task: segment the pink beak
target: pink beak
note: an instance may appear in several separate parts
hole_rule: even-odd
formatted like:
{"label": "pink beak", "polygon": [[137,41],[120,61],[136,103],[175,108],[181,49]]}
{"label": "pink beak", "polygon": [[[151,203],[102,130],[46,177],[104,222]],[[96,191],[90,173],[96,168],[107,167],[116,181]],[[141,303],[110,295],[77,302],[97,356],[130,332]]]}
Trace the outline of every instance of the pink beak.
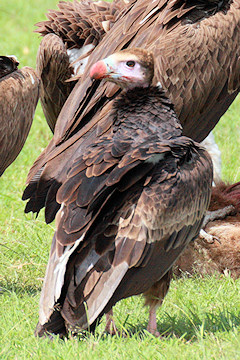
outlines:
{"label": "pink beak", "polygon": [[100,61],[99,61],[92,66],[90,70],[90,75],[91,79],[96,79],[100,80],[107,76],[108,71],[107,67],[104,61],[102,60]]}

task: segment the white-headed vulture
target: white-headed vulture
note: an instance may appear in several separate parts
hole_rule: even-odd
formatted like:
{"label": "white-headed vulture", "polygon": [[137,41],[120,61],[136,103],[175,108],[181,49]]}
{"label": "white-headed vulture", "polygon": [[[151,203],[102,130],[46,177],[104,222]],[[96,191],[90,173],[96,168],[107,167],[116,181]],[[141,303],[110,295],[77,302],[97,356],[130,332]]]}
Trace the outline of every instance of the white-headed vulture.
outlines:
{"label": "white-headed vulture", "polygon": [[101,316],[106,313],[110,314],[115,303],[122,299],[143,293],[150,308],[148,330],[157,336],[156,310],[167,292],[171,276],[171,268],[188,243],[198,235],[210,200],[212,180],[212,162],[206,150],[197,143],[182,134],[182,127],[170,101],[159,86],[152,85],[154,70],[154,59],[153,54],[143,49],[136,48],[120,51],[94,64],[89,71],[94,83],[111,82],[121,87],[122,91],[114,100],[107,118],[108,129],[104,118],[104,130],[99,126],[95,127],[83,150],[76,146],[65,164],[66,177],[57,191],[57,201],[61,206],[56,217],[56,230],[54,235],[40,302],[39,322],[36,331],[37,336],[41,336],[48,332],[63,335],[69,330],[75,331],[89,329],[93,330]]}

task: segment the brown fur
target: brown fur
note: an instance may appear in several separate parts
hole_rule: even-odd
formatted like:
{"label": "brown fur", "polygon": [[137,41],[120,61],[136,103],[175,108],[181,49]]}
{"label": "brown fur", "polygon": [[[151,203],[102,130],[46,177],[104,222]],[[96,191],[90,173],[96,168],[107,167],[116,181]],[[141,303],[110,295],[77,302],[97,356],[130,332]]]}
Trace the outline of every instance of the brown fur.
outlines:
{"label": "brown fur", "polygon": [[202,276],[207,275],[212,275],[215,273],[219,273],[224,274],[229,273],[234,278],[238,278],[240,275],[240,183],[230,185],[222,183],[213,189],[210,207],[211,210],[216,210],[224,207],[228,205],[234,205],[236,212],[234,216],[229,216],[223,220],[217,220],[209,223],[205,230],[210,234],[218,238],[220,242],[216,241],[209,243],[199,237],[194,242],[190,243],[184,252],[177,261],[174,268],[174,272],[178,277],[184,272],[192,275],[192,274],[196,273]]}
{"label": "brown fur", "polygon": [[239,211],[240,213],[240,182],[231,185],[223,182],[222,182],[217,185],[217,186],[212,188],[212,193],[211,202],[209,208],[210,212],[224,207],[229,205],[233,205],[238,213]]}

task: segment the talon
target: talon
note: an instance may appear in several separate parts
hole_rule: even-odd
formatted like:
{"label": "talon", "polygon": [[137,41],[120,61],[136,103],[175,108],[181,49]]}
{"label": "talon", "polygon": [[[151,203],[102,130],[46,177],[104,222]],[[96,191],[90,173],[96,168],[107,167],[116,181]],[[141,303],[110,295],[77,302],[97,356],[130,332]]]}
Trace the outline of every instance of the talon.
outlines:
{"label": "talon", "polygon": [[221,242],[219,238],[213,235],[209,234],[205,231],[202,229],[201,228],[199,235],[199,237],[205,241],[206,242],[210,244],[212,244],[216,241],[220,243],[218,244],[221,244]]}
{"label": "talon", "polygon": [[219,238],[215,236],[213,236],[213,242],[217,241],[220,245],[221,243],[221,242]]}

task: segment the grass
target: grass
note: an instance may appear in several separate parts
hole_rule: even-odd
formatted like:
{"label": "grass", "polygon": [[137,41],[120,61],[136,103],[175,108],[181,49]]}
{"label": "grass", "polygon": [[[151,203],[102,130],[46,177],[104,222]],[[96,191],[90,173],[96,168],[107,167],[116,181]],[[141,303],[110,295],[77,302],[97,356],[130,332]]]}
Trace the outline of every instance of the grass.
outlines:
{"label": "grass", "polygon": [[[240,281],[225,277],[218,276],[201,279],[196,277],[174,280],[162,308],[158,312],[158,325],[163,337],[158,339],[154,338],[145,331],[148,316],[141,297],[127,299],[117,304],[115,311],[117,325],[128,333],[127,338],[106,336],[103,332],[104,321],[98,326],[96,336],[88,335],[80,339],[71,338],[68,342],[57,339],[53,342],[43,339],[36,339],[33,334],[38,316],[38,302],[54,228],[54,224],[46,226],[42,214],[36,219],[29,214],[24,214],[24,204],[21,199],[27,174],[33,162],[50,140],[51,134],[45,122],[40,106],[38,106],[30,134],[21,154],[0,179],[0,247],[0,359],[103,359],[240,359],[239,349],[240,341],[240,301],[239,297]],[[33,31],[35,23],[43,19],[46,9],[56,7],[56,0],[37,1],[9,0],[0,3],[1,49],[2,54],[15,54],[23,66],[35,66],[36,53],[40,39]],[[240,103],[238,98],[215,128],[215,137],[222,152],[223,178],[236,183],[240,177],[239,159],[240,139],[239,113]]]}

